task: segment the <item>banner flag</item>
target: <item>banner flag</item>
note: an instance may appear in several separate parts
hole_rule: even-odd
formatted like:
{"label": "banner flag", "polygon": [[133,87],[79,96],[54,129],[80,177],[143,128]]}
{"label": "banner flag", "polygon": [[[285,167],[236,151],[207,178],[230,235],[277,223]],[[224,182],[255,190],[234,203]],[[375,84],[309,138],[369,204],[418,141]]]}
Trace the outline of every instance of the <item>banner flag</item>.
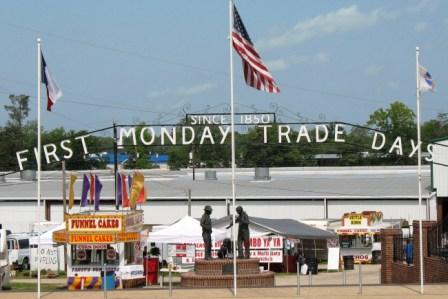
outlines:
{"label": "banner flag", "polygon": [[84,174],[83,177],[82,193],[81,198],[80,206],[82,207],[86,207],[88,204],[87,198],[88,192],[90,188],[90,183],[88,178],[86,174]]}
{"label": "banner flag", "polygon": [[69,209],[72,209],[74,202],[74,184],[77,178],[78,177],[74,175],[70,175],[69,193]]}
{"label": "banner flag", "polygon": [[90,175],[90,204],[93,204],[94,203],[95,189],[96,189],[95,186],[95,176],[91,174]]}
{"label": "banner flag", "polygon": [[100,199],[100,194],[103,186],[100,181],[97,175],[95,175],[95,211],[99,211]]}
{"label": "banner flag", "polygon": [[128,194],[127,189],[128,187],[126,181],[126,175],[122,175],[122,198],[123,196],[122,203],[123,207],[128,207],[130,206]]}
{"label": "banner flag", "polygon": [[135,209],[137,201],[138,198],[140,194],[144,187],[144,176],[139,172],[135,172],[132,181],[132,185],[130,203],[131,209]]}
{"label": "banner flag", "polygon": [[122,196],[123,198],[122,189],[122,175],[119,173],[117,173],[117,204],[118,206],[122,205]]}

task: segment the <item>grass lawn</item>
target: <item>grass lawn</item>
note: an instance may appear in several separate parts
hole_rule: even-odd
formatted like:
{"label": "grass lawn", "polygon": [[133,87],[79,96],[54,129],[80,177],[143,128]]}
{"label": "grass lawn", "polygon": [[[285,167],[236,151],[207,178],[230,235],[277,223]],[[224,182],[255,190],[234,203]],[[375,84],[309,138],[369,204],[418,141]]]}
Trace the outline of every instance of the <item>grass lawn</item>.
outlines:
{"label": "grass lawn", "polygon": [[[25,270],[23,271],[16,271],[14,277],[12,278],[23,279],[34,279],[37,277],[37,273],[36,271],[32,271],[30,277],[30,272],[29,270]],[[66,273],[62,271],[58,272],[60,273],[54,272],[52,272],[50,273],[44,270],[42,270],[41,273],[41,277],[44,278],[50,278],[49,275],[50,274],[51,274],[51,278],[56,278],[54,277],[60,278],[64,278],[66,277]]]}
{"label": "grass lawn", "polygon": [[[25,282],[26,283],[18,282],[12,282],[9,284],[9,288],[4,291],[37,291],[37,284],[34,282],[29,282],[31,283]],[[67,288],[66,284],[41,284],[41,290],[42,292],[46,292],[62,290],[66,290]]]}

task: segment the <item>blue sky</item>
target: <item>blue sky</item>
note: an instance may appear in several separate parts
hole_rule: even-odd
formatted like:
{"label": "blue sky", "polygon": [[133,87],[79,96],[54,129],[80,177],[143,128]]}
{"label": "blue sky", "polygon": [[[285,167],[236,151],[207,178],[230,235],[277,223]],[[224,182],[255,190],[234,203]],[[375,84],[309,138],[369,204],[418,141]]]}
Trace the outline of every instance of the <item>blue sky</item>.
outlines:
{"label": "blue sky", "polygon": [[[114,121],[120,124],[132,124],[140,121],[174,123],[185,112],[223,112],[229,105],[228,0],[78,1],[41,0],[37,1],[3,0],[0,12],[0,105],[9,104],[8,93],[32,95],[32,119],[36,114],[36,38],[41,36],[47,64],[65,95],[54,107],[54,112],[48,113],[43,109],[43,124],[46,129],[62,126],[68,129],[97,129],[109,126]],[[448,1],[438,0],[355,1],[239,0],[236,4],[252,40],[263,59],[268,65],[281,90],[280,95],[272,95],[247,87],[243,80],[240,58],[235,55],[235,99],[239,112],[279,110],[281,121],[290,122],[305,120],[343,121],[363,124],[374,110],[388,105],[395,100],[400,100],[415,109],[415,46],[421,46],[421,62],[435,78],[438,90],[434,93],[423,93],[422,114],[424,120],[436,117],[438,113],[447,112],[446,96],[448,72]],[[0,126],[6,122],[7,114],[0,108]]]}

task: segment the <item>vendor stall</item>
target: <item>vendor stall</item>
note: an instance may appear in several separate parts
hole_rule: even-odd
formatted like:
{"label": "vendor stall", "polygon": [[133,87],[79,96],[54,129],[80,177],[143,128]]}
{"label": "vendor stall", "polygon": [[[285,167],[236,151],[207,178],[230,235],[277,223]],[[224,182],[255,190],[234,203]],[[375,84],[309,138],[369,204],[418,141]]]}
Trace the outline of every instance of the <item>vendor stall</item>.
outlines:
{"label": "vendor stall", "polygon": [[124,287],[130,287],[145,283],[144,277],[142,253],[143,245],[146,241],[146,232],[142,231],[143,225],[143,211],[103,211],[94,213],[89,211],[84,213],[65,215],[65,229],[53,232],[53,239],[56,243],[68,245],[67,260],[68,289],[100,288],[106,276],[107,288],[114,288],[120,284]]}
{"label": "vendor stall", "polygon": [[364,211],[360,213],[353,212],[344,214],[341,220],[342,226],[336,230],[339,240],[341,251],[341,257],[348,256],[353,256],[354,262],[357,263],[370,263],[377,261],[372,259],[373,256],[377,257],[381,249],[379,236],[381,229],[389,227],[392,224],[383,223],[383,214],[379,211]]}

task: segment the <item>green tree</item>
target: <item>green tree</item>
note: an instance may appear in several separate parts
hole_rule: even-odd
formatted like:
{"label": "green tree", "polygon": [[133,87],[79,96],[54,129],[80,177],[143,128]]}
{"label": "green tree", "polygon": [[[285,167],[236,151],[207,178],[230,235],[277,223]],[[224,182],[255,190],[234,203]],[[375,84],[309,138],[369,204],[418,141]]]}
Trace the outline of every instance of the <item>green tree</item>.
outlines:
{"label": "green tree", "polygon": [[415,138],[416,132],[416,127],[415,116],[414,112],[403,103],[399,101],[396,101],[390,104],[389,108],[385,109],[381,108],[373,112],[369,117],[367,124],[368,125],[380,130],[385,131],[385,134],[389,137],[393,137],[400,136],[410,138]]}
{"label": "green tree", "polygon": [[25,95],[10,95],[9,100],[11,101],[11,105],[4,105],[5,110],[7,111],[10,118],[7,123],[7,127],[17,127],[20,129],[23,127],[25,119],[27,118],[30,110],[29,105],[29,96]]}
{"label": "green tree", "polygon": [[433,119],[428,121],[423,124],[422,129],[422,140],[429,141],[440,138],[447,137],[448,137],[448,113],[439,113],[436,119]]}
{"label": "green tree", "polygon": [[[124,150],[128,156],[128,161],[124,164],[125,168],[132,169],[146,169],[155,167],[148,159],[150,155],[151,148],[138,142],[134,146],[130,137],[126,137],[128,138],[124,138],[124,145],[125,143]],[[140,123],[136,128],[136,136],[140,136],[143,128],[145,127],[145,123]],[[146,140],[151,138],[148,132],[145,132],[144,136]]]}
{"label": "green tree", "polygon": [[[248,133],[240,136],[236,139],[243,145],[239,149],[237,157],[240,157],[240,166],[251,167],[277,167],[297,165],[301,163],[301,157],[298,145],[294,143],[292,144],[281,144],[277,143],[278,135],[278,124],[273,124],[267,131],[267,137],[268,143],[263,143],[264,137],[263,129],[258,127],[249,129]],[[297,132],[292,132],[291,140],[296,140]]]}
{"label": "green tree", "polygon": [[[386,136],[386,144],[384,148],[387,150],[398,136],[402,136],[403,147],[403,151],[409,153],[412,151],[411,146],[410,139],[413,139],[416,143],[416,125],[414,112],[403,103],[399,101],[396,101],[390,104],[389,108],[385,109],[382,108],[375,111],[370,115],[367,125],[379,130],[383,131]],[[408,164],[416,162],[405,155],[400,156],[393,152],[393,153],[387,155],[388,159],[383,159],[383,162],[394,164]]]}
{"label": "green tree", "polygon": [[0,128],[0,153],[2,161],[0,165],[0,168],[4,170],[14,170],[18,167],[15,154],[18,151],[23,150],[33,145],[32,141],[34,140],[30,134],[32,129],[35,128],[35,123],[26,122],[30,110],[29,105],[29,96],[23,95],[9,95],[10,105],[4,105],[4,108],[7,112],[9,117],[4,128]]}

